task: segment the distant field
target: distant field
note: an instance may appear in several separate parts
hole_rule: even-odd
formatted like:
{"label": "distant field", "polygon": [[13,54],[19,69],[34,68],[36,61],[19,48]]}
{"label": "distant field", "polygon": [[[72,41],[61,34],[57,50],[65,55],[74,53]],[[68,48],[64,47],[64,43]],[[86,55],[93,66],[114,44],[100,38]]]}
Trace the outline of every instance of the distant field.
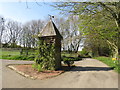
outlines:
{"label": "distant field", "polygon": [[[20,55],[20,50],[7,48],[3,48],[1,49],[0,50],[0,59],[4,59],[15,60],[34,60],[35,56],[35,50],[32,50],[32,49],[28,51],[28,55],[26,55],[26,53],[25,49],[22,55]],[[75,56],[76,57],[79,55],[76,53],[69,53],[63,52],[62,51],[61,56],[71,57],[74,57],[75,61],[76,60]],[[64,58],[67,59],[69,58]],[[73,59],[74,58],[72,58],[72,59]]]}
{"label": "distant field", "polygon": [[61,54],[62,56],[71,57],[77,57],[79,55],[76,53],[70,53],[62,52]]}
{"label": "distant field", "polygon": [[[20,50],[10,49],[0,49],[0,55],[13,55],[11,56],[16,55],[20,55]],[[28,54],[34,54],[36,52],[32,50],[30,50],[29,49]],[[27,51],[22,52],[25,53]]]}
{"label": "distant field", "polygon": [[[3,55],[13,55],[11,56],[16,55],[20,55],[20,50],[7,49],[0,49],[0,56]],[[60,55],[70,57],[77,57],[78,54],[74,53],[76,54],[71,53],[73,54],[66,53],[64,52]],[[31,54],[35,54],[35,52],[31,50],[30,49],[28,53]],[[24,53],[25,53],[25,52],[24,51]]]}
{"label": "distant field", "polygon": [[21,56],[20,54],[20,50],[16,49],[12,49],[8,48],[6,49],[5,47],[4,49],[0,49],[0,59],[4,59],[15,60],[34,60],[35,54],[34,56],[35,52],[34,50],[30,50],[29,49],[28,54],[26,57],[26,52],[25,50]]}
{"label": "distant field", "polygon": [[8,55],[14,56],[19,55],[20,55],[20,54],[19,50],[8,50],[0,49],[0,58],[1,60],[3,56]]}
{"label": "distant field", "polygon": [[19,50],[4,50],[0,49],[0,55],[20,55],[20,54]]}
{"label": "distant field", "polygon": [[0,48],[0,60],[2,57],[2,50]]}

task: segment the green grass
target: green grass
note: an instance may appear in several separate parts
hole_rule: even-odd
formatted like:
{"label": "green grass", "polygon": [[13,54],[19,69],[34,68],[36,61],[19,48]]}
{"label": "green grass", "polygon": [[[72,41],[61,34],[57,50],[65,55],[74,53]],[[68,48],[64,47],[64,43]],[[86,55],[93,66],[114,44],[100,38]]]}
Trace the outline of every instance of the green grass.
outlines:
{"label": "green grass", "polygon": [[[0,49],[0,59],[4,59],[15,60],[34,60],[35,55],[34,54],[35,52],[31,50],[29,50],[28,54],[30,55],[25,56],[27,55],[20,55],[20,50],[8,49]],[[24,51],[24,53],[25,53],[25,52]]]}
{"label": "green grass", "polygon": [[20,55],[20,54],[19,50],[4,50],[0,49],[0,55]]}
{"label": "green grass", "polygon": [[0,60],[2,57],[2,50],[0,48]]}
{"label": "green grass", "polygon": [[114,70],[118,72],[119,74],[120,72],[120,64],[117,60],[114,64],[114,62],[111,57],[95,57],[93,58],[101,61],[111,67],[114,67]]}
{"label": "green grass", "polygon": [[33,61],[35,57],[36,56],[31,55],[27,56],[23,55],[4,55],[3,54],[2,59],[15,60],[32,60]]}
{"label": "green grass", "polygon": [[[0,49],[0,59],[4,59],[15,60],[34,60],[35,55],[35,51],[31,50],[28,51],[28,55],[25,55],[25,52],[23,52],[23,55],[20,55],[20,50],[8,49],[3,48],[5,49]],[[76,53],[70,53],[62,52],[62,56],[61,54],[63,60],[66,61],[66,60],[73,61],[81,60],[81,58],[77,57],[79,55]]]}
{"label": "green grass", "polygon": [[78,54],[76,53],[69,53],[63,52],[62,51],[61,56],[72,57],[77,57]]}
{"label": "green grass", "polygon": [[84,54],[80,51],[76,52],[78,53],[72,52],[71,53],[65,52],[61,52],[61,56],[62,56],[65,57],[63,56],[68,57],[78,57],[85,58],[89,58],[93,57],[89,54]]}

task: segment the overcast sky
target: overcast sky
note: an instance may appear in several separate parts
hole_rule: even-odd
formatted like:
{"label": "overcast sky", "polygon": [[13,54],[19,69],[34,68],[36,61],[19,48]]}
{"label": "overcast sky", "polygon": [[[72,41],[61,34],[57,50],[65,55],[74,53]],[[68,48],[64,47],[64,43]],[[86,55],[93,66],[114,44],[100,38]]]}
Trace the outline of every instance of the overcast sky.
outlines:
{"label": "overcast sky", "polygon": [[52,7],[49,5],[52,3],[44,2],[46,3],[41,2],[35,3],[37,2],[27,2],[27,5],[26,2],[21,2],[17,1],[19,2],[0,2],[0,16],[3,16],[5,18],[10,19],[24,23],[31,20],[35,20],[48,18],[48,14],[53,15],[59,15],[59,12],[61,11],[56,10]]}

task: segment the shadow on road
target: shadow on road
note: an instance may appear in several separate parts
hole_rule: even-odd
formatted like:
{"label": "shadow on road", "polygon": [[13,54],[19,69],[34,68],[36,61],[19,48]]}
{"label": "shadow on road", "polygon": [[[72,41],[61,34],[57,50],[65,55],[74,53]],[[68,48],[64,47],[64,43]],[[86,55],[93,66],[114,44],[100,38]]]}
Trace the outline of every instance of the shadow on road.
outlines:
{"label": "shadow on road", "polygon": [[115,69],[112,67],[83,67],[78,66],[71,68],[70,71],[107,71]]}

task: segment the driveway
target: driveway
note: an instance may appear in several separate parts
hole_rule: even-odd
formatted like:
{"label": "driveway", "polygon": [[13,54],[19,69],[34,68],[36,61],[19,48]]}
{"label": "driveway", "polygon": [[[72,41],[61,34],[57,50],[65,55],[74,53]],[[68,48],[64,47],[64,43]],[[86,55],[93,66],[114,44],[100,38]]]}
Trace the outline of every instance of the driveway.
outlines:
{"label": "driveway", "polygon": [[24,77],[12,70],[6,67],[6,65],[11,64],[27,64],[34,63],[31,61],[24,61],[6,60],[2,60],[2,88],[118,88],[118,74],[110,68],[105,64],[97,60],[88,58],[80,61],[76,61],[75,64],[77,67],[74,68],[70,71],[64,73],[56,77],[48,79],[42,80],[34,80],[27,78]]}

